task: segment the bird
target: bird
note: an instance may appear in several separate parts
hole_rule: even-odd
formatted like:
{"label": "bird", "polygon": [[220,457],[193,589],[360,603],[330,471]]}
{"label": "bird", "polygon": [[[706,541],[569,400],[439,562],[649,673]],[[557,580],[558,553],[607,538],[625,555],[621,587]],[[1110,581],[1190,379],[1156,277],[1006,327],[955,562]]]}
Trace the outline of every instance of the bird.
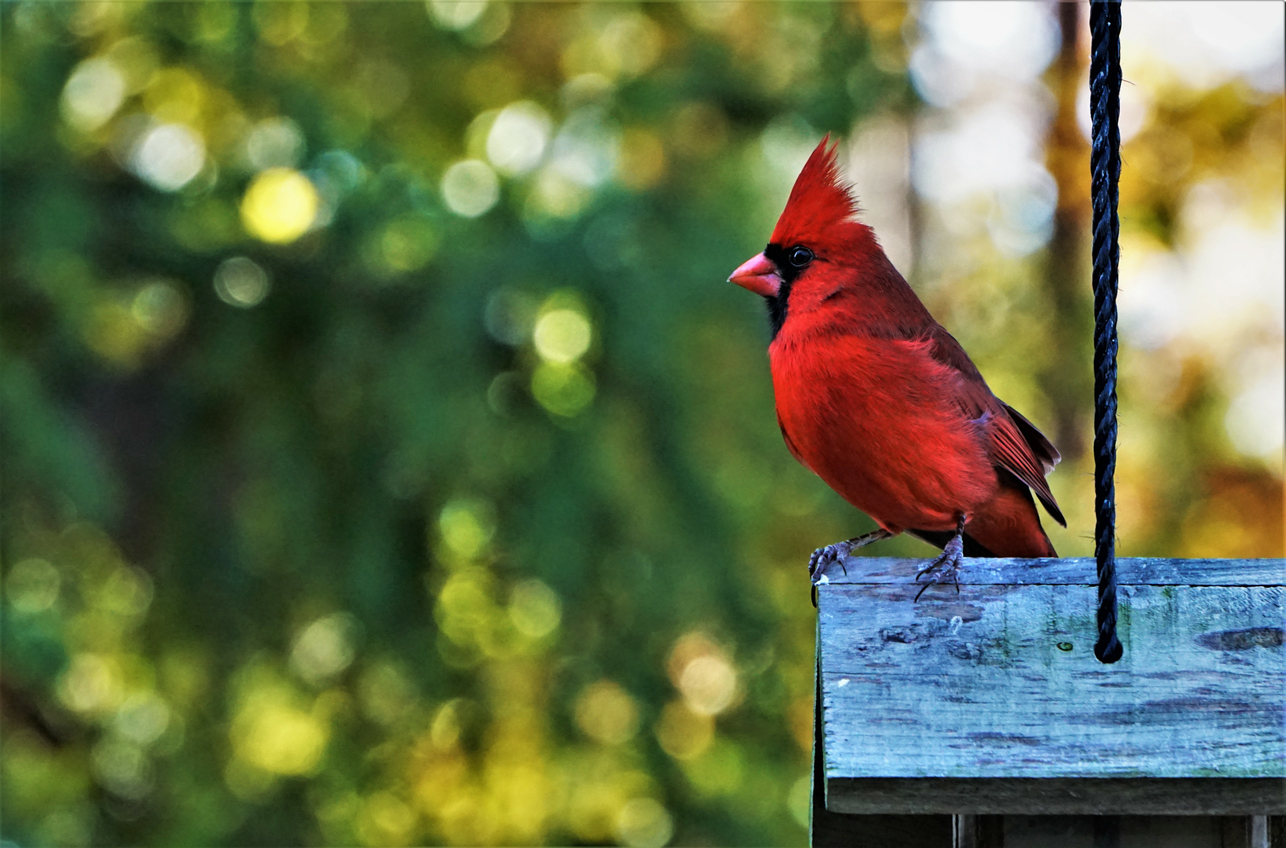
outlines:
{"label": "bird", "polygon": [[852,187],[843,180],[829,133],[813,151],[798,177],[765,249],[736,269],[728,280],[764,298],[771,336],[768,352],[778,423],[788,451],[853,506],[869,515],[878,525],[874,532],[818,548],[808,560],[815,601],[817,584],[829,581],[828,570],[859,547],[906,532],[943,550],[916,574],[925,581],[915,600],[931,585],[953,582],[958,593],[962,557],[1057,557],[1040,520],[1032,494],[1062,527],[1067,523],[1045,479],[1061,458],[1055,447],[1027,418],[996,397],[961,345],[936,321],[886,255],[872,229],[859,221],[860,209]]}

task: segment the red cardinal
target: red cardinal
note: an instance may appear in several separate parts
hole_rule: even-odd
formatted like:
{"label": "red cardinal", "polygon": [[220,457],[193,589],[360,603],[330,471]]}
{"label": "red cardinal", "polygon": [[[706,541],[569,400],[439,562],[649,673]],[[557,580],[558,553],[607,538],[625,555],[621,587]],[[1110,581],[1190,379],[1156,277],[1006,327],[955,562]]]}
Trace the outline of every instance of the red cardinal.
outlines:
{"label": "red cardinal", "polygon": [[825,568],[864,544],[907,532],[944,549],[923,571],[929,585],[955,579],[963,556],[1052,557],[1057,555],[1040,523],[1032,491],[1058,523],[1067,526],[1045,479],[1061,456],[1033,424],[994,395],[959,343],[933,318],[883,252],[871,228],[857,221],[857,202],[839,176],[834,148],[827,150],[828,137],[815,149],[799,176],[765,250],[739,267],[729,280],[765,298],[772,332],[769,354],[779,424],[789,452],[854,506],[872,516],[880,530],[815,550],[808,564],[814,584],[824,580]]}

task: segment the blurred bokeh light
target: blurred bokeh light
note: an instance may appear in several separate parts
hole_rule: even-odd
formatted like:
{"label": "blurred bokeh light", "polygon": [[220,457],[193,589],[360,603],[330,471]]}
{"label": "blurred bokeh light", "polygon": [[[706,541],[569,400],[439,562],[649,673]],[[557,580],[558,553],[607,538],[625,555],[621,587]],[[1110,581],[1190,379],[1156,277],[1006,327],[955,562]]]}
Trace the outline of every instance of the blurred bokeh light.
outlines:
{"label": "blurred bokeh light", "polygon": [[[1043,3],[577,3],[13,2],[0,6],[0,182],[9,230],[0,245],[0,409],[3,413],[0,845],[235,845],[804,844],[808,832],[814,620],[803,566],[812,548],[872,527],[788,455],[773,417],[762,305],[724,280],[765,242],[799,168],[824,132],[838,138],[868,223],[936,316],[963,342],[996,391],[1051,435],[1065,457],[1050,482],[1070,521],[1050,534],[1065,556],[1092,551],[1086,6]],[[1283,548],[1283,6],[1226,1],[1127,4],[1124,13],[1119,549],[1123,555],[1281,557]],[[872,555],[927,555],[926,545],[902,538],[871,547]]]}

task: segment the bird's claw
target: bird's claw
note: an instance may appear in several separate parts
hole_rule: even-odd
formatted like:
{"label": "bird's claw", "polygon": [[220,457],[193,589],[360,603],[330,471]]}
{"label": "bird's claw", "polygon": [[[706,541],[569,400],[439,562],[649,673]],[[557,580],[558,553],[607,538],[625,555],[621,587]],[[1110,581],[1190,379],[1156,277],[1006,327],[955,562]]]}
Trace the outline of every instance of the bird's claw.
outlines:
{"label": "bird's claw", "polygon": [[846,576],[847,572],[843,560],[852,549],[852,541],[838,542],[815,550],[809,558],[810,591],[813,607],[818,608],[817,586],[831,581],[825,570],[833,563],[838,562]]}
{"label": "bird's claw", "polygon": [[851,544],[847,542],[838,542],[815,550],[810,557],[808,566],[811,582],[815,586],[821,583],[829,583],[829,578],[826,573],[827,567],[834,563],[838,563],[845,574],[848,574],[843,560],[851,550]]}
{"label": "bird's claw", "polygon": [[957,534],[947,544],[942,552],[916,574],[917,583],[922,578],[928,578],[915,597],[916,602],[930,586],[950,582],[954,584],[957,594],[959,594],[959,569],[963,562],[963,537]]}
{"label": "bird's claw", "polygon": [[813,605],[817,608],[817,585],[831,582],[826,572],[828,566],[837,562],[846,576],[847,572],[844,560],[852,551],[874,542],[889,538],[893,535],[881,527],[874,531],[857,537],[825,546],[814,551],[809,560],[809,569]]}
{"label": "bird's claw", "polygon": [[820,578],[825,576],[825,569],[831,562],[838,562],[847,575],[844,559],[855,550],[877,541],[889,538],[893,535],[882,527],[866,534],[825,546],[814,551],[809,560],[809,573],[814,585],[825,581]]}

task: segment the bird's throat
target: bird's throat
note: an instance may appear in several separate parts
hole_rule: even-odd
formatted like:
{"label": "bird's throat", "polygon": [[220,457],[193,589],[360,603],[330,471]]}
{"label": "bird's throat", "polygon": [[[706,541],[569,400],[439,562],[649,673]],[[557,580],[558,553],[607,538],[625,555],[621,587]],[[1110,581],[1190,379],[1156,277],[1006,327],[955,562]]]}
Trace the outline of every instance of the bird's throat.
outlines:
{"label": "bird's throat", "polygon": [[771,340],[775,340],[786,319],[787,313],[789,289],[789,284],[783,284],[777,296],[765,297],[770,328]]}

